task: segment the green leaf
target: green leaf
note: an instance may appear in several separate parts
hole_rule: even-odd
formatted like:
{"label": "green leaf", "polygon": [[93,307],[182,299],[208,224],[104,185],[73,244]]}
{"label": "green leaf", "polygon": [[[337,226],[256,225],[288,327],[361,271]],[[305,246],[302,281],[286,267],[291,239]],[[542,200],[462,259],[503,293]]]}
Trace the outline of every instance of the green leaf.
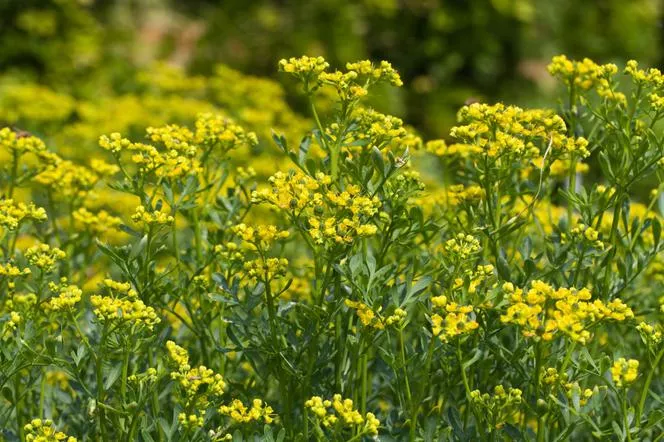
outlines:
{"label": "green leaf", "polygon": [[146,247],[147,246],[148,236],[144,235],[140,240],[133,245],[130,253],[128,259],[130,261],[132,261],[141,254]]}
{"label": "green leaf", "polygon": [[456,437],[459,439],[464,440],[465,436],[462,425],[459,413],[456,407],[449,407],[447,413],[448,421],[454,432]]}
{"label": "green leaf", "polygon": [[13,397],[12,390],[8,387],[4,387],[2,390],[2,394],[3,396],[9,403],[13,403]]}
{"label": "green leaf", "polygon": [[409,299],[414,296],[426,289],[429,285],[432,279],[428,275],[418,280],[408,291],[406,297],[404,300],[405,305]]}
{"label": "green leaf", "polygon": [[374,145],[372,148],[372,159],[377,169],[380,173],[382,177],[385,177],[387,172],[382,152]]}
{"label": "green leaf", "polygon": [[621,440],[625,440],[626,437],[620,425],[615,420],[611,422],[612,428],[614,432],[619,438]]}
{"label": "green leaf", "polygon": [[654,218],[653,220],[652,218],[652,230],[654,241],[655,249],[659,244],[661,236],[661,224],[658,219]]}
{"label": "green leaf", "polygon": [[104,388],[105,390],[109,390],[117,380],[119,377],[121,373],[121,364],[115,364],[111,369],[109,373],[106,375],[106,379],[104,382]]}
{"label": "green leaf", "polygon": [[141,233],[124,224],[119,225],[119,229],[128,234],[135,237],[139,238],[143,235]]}
{"label": "green leaf", "polygon": [[311,145],[311,137],[307,134],[302,140],[299,147],[299,154],[298,158],[299,164],[303,164],[305,160]]}
{"label": "green leaf", "polygon": [[272,138],[277,145],[283,152],[288,153],[287,141],[285,137],[283,135],[279,135],[274,131],[272,131]]}
{"label": "green leaf", "polygon": [[511,281],[511,274],[508,262],[507,261],[504,256],[504,253],[501,249],[501,252],[497,258],[496,262],[497,264],[497,270],[499,274],[503,279],[507,281]]}

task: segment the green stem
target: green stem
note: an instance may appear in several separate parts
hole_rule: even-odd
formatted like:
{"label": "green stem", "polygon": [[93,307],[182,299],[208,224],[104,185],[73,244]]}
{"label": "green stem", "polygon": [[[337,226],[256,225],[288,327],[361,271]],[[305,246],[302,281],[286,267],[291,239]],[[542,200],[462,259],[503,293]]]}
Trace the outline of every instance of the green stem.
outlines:
{"label": "green stem", "polygon": [[143,271],[145,280],[144,283],[144,287],[147,287],[149,283],[149,269],[151,248],[152,236],[152,225],[148,229],[147,235],[145,255],[143,258],[144,260]]}
{"label": "green stem", "polygon": [[[406,390],[406,395],[407,401],[409,406],[412,407],[412,394],[410,386],[407,367],[405,355],[405,349],[403,335],[403,330],[399,328],[399,351],[403,373],[405,386]],[[411,422],[411,429],[415,424]]]}
{"label": "green stem", "polygon": [[642,414],[645,406],[645,402],[647,398],[652,380],[655,373],[664,354],[664,347],[663,345],[657,354],[646,379],[642,390],[638,405],[635,422],[639,427]]}
{"label": "green stem", "polygon": [[12,161],[11,174],[10,178],[8,194],[7,198],[12,200],[15,187],[15,183],[17,178],[18,173],[19,157],[17,152],[13,151],[12,157]]}
{"label": "green stem", "polygon": [[[158,421],[160,414],[160,410],[159,397],[157,389],[153,389],[151,398],[152,402],[153,421]],[[152,347],[148,347],[148,358],[150,362],[151,368],[156,366],[155,356]],[[157,425],[157,439],[159,442],[163,441],[164,434],[163,436],[161,425]]]}
{"label": "green stem", "polygon": [[631,442],[631,434],[628,421],[627,395],[627,394],[626,390],[623,390],[622,395],[622,405],[623,419],[624,431],[626,435],[627,439],[628,442]]}
{"label": "green stem", "polygon": [[545,440],[545,436],[546,430],[545,432],[546,422],[546,415],[545,415],[538,418],[537,437],[537,442],[544,442]]}
{"label": "green stem", "polygon": [[[363,415],[365,415],[367,406],[368,384],[368,358],[365,352],[361,357],[360,365],[361,377],[361,393],[360,410]],[[368,347],[365,351],[369,351]]]}
{"label": "green stem", "polygon": [[[471,396],[471,392],[469,382],[464,367],[460,341],[457,341],[457,347],[456,352],[457,360],[459,364],[459,368],[462,376],[462,379],[466,395],[467,405],[466,409],[464,412],[464,422],[467,422],[467,411],[470,406]],[[479,426],[480,422],[477,416],[475,416],[477,426]]]}
{"label": "green stem", "polygon": [[136,411],[136,414],[132,417],[129,429],[128,435],[126,441],[129,442],[136,440],[135,438],[135,434],[137,430],[138,426],[139,419],[140,413]]}
{"label": "green stem", "polygon": [[406,364],[406,349],[403,340],[403,328],[399,328],[399,355],[401,358],[401,367],[403,371],[404,384],[406,385],[406,400],[410,414],[409,439],[411,442],[415,440],[415,436],[417,429],[417,421],[413,419],[417,416],[414,408],[420,406],[413,403],[413,396],[410,387],[410,381],[408,378],[408,367]]}
{"label": "green stem", "polygon": [[105,339],[105,330],[104,330],[100,344],[100,350],[96,359],[96,368],[97,394],[97,404],[98,421],[101,438],[104,441],[108,440],[105,425],[105,409],[98,405],[103,403],[105,394],[104,390],[103,373],[103,356],[104,352],[102,346]]}
{"label": "green stem", "polygon": [[193,208],[193,217],[194,237],[195,247],[197,262],[199,265],[203,262],[202,253],[202,238],[199,219],[198,212],[197,208]]}
{"label": "green stem", "polygon": [[427,354],[427,358],[425,364],[424,378],[426,381],[421,383],[422,388],[418,389],[418,396],[416,399],[418,402],[415,407],[412,411],[410,431],[410,440],[413,441],[416,435],[415,430],[418,420],[420,410],[419,401],[422,397],[428,383],[429,376],[433,354],[433,351],[435,347],[435,341],[436,337],[432,336],[429,344]]}
{"label": "green stem", "polygon": [[[576,158],[572,158],[570,162],[570,167],[568,180],[569,184],[568,191],[571,196],[574,196],[576,192],[576,180],[577,176],[576,171]],[[572,228],[574,223],[573,216],[573,206],[572,201],[569,201],[567,207],[568,230]]]}
{"label": "green stem", "polygon": [[44,417],[45,402],[46,382],[46,372],[43,368],[42,371],[42,376],[40,384],[39,408],[39,417],[43,419]]}
{"label": "green stem", "polygon": [[21,390],[21,378],[16,374],[14,382],[15,409],[17,429],[18,435],[21,442],[25,442],[25,436],[24,427],[25,423],[23,419],[22,407]]}
{"label": "green stem", "polygon": [[539,380],[541,369],[541,361],[542,357],[541,340],[535,344],[535,364],[534,383],[533,388],[534,386],[534,395],[536,402],[539,395]]}
{"label": "green stem", "polygon": [[572,286],[575,287],[578,281],[583,264],[583,260],[585,257],[586,249],[585,245],[582,249],[576,268],[573,279]]}
{"label": "green stem", "polygon": [[[608,240],[609,243],[613,245],[613,241],[618,229],[619,221],[621,215],[622,209],[621,201],[623,196],[620,193],[616,198],[616,204],[614,210],[612,224]],[[616,254],[616,249],[615,244],[611,251],[611,260],[607,261],[604,278],[603,289],[608,294],[608,288],[609,278],[612,272],[611,265],[612,261]]]}
{"label": "green stem", "polygon": [[126,392],[127,380],[129,361],[129,353],[125,342],[125,347],[123,353],[123,361],[121,379],[121,385],[120,392],[123,404],[126,403]]}
{"label": "green stem", "polygon": [[[172,246],[176,261],[176,267],[179,271],[180,267],[180,253],[177,234],[177,228],[174,221],[173,229],[172,234]],[[175,207],[173,210],[173,215],[174,219],[176,218],[177,214],[177,210]]]}

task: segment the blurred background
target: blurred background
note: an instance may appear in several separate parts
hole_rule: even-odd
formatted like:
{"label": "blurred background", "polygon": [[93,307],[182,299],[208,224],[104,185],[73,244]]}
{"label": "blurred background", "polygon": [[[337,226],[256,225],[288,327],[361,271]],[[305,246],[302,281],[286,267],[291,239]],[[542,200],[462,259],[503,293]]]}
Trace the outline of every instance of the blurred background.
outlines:
{"label": "blurred background", "polygon": [[[457,108],[469,100],[495,101],[502,100],[523,105],[553,105],[553,84],[545,69],[551,57],[562,52],[571,57],[590,57],[597,61],[621,63],[633,57],[644,65],[659,66],[664,60],[661,0],[328,0],[0,0],[0,87],[30,82],[76,100],[94,100],[100,96],[136,93],[165,71],[152,69],[156,62],[185,70],[188,79],[216,75],[219,63],[247,74],[277,78],[284,88],[294,87],[275,72],[279,58],[303,55],[324,55],[334,68],[359,59],[390,60],[402,75],[406,86],[399,90],[386,90],[378,94],[381,110],[402,117],[427,137],[445,136],[453,122]],[[298,111],[300,104],[287,93],[290,106]],[[52,105],[56,108],[61,105],[57,94]]]}

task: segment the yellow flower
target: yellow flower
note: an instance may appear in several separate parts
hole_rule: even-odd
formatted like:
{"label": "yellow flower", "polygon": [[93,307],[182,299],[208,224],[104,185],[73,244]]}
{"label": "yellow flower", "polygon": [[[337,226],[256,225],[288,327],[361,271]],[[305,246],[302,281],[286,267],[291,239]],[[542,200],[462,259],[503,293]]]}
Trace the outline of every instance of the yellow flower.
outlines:
{"label": "yellow flower", "polygon": [[99,321],[113,321],[121,324],[128,323],[137,326],[143,326],[150,330],[161,321],[153,308],[144,304],[143,301],[132,296],[125,298],[117,298],[113,296],[106,296],[94,295],[90,297],[90,301],[94,309],[94,313]]}
{"label": "yellow flower", "polygon": [[[473,306],[461,306],[455,303],[444,303],[445,314],[441,315],[436,313],[431,316],[432,328],[433,335],[439,337],[440,341],[447,342],[453,338],[471,333],[479,327],[478,322],[474,320],[473,310]],[[431,300],[436,305],[440,304],[441,297],[437,297],[435,301]]]}
{"label": "yellow flower", "polygon": [[52,248],[47,244],[42,243],[35,246],[31,247],[25,252],[25,256],[29,263],[46,273],[49,273],[54,270],[56,262],[64,259],[66,256],[65,252],[55,247]]}
{"label": "yellow flower", "polygon": [[132,219],[135,223],[140,224],[145,228],[152,226],[156,226],[172,224],[174,221],[174,217],[166,212],[164,207],[161,211],[155,210],[148,210],[145,206],[141,205],[136,208],[136,212],[132,215]]}
{"label": "yellow flower", "polygon": [[342,426],[349,429],[355,428],[362,434],[377,435],[380,423],[373,413],[368,413],[363,416],[359,411],[354,408],[354,402],[350,399],[344,399],[340,394],[335,394],[331,400],[325,400],[319,396],[315,396],[305,402],[305,407],[311,410],[315,417],[327,428],[334,426],[338,423]]}
{"label": "yellow flower", "polygon": [[2,199],[0,202],[0,226],[4,227],[10,230],[16,230],[23,221],[32,220],[39,222],[45,221],[47,217],[45,209],[36,206],[32,203],[27,204],[20,202],[16,202],[12,199]]}
{"label": "yellow flower", "polygon": [[68,436],[65,433],[56,431],[52,421],[50,420],[34,419],[23,427],[26,433],[26,442],[77,442],[76,437]]}
{"label": "yellow flower", "polygon": [[373,310],[367,305],[361,302],[357,301],[353,301],[347,298],[344,302],[346,306],[355,310],[358,317],[361,323],[366,327],[372,327],[378,329],[383,329],[384,325],[382,321],[378,318]]}
{"label": "yellow flower", "polygon": [[254,399],[250,408],[246,406],[239,400],[235,399],[231,403],[230,405],[222,405],[219,409],[220,414],[230,416],[234,421],[242,423],[248,423],[256,421],[263,420],[264,423],[269,424],[273,422],[275,417],[274,410],[260,399]]}
{"label": "yellow flower", "polygon": [[73,310],[74,306],[81,300],[82,290],[76,286],[72,285],[64,285],[58,288],[58,296],[51,298],[46,304],[46,308],[52,311],[62,311],[64,310],[69,311]]}
{"label": "yellow flower", "polygon": [[620,358],[615,361],[611,368],[611,373],[614,384],[618,387],[626,387],[634,382],[638,376],[639,361],[634,359],[627,360],[624,358]]}
{"label": "yellow flower", "polygon": [[44,145],[43,141],[36,137],[19,133],[8,127],[0,128],[0,148],[3,148],[7,150],[13,155],[20,156],[26,153],[32,153],[37,154],[46,150],[46,146]]}
{"label": "yellow flower", "polygon": [[279,71],[288,73],[293,75],[305,84],[305,88],[312,90],[316,89],[320,86],[321,82],[319,75],[326,71],[329,65],[323,57],[315,57],[304,56],[297,58],[281,59],[278,64],[279,68]]}

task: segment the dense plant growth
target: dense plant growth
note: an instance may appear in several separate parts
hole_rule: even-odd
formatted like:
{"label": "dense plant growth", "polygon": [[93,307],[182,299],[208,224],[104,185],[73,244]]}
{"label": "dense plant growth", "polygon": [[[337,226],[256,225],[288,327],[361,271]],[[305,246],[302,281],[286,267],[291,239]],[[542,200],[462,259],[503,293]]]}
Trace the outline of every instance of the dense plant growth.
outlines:
{"label": "dense plant growth", "polygon": [[[29,84],[6,89],[1,115],[15,126],[0,129],[1,174],[0,229],[0,436],[9,441],[92,440],[198,441],[245,440],[555,440],[582,439],[655,440],[664,430],[660,403],[663,318],[660,196],[663,189],[664,143],[658,123],[664,118],[664,74],[629,62],[625,68],[558,57],[548,67],[562,90],[558,109],[526,109],[501,103],[464,105],[448,140],[422,141],[403,121],[364,105],[376,86],[400,87],[403,80],[388,62],[359,61],[334,71],[322,57],[282,59],[278,69],[297,83],[310,110],[309,120],[291,111],[278,84],[219,67],[214,77],[190,77],[165,66],[139,77],[143,90],[94,103]],[[581,179],[593,167],[601,182]],[[23,127],[45,134],[46,143]],[[646,202],[637,200],[649,185]]]}

